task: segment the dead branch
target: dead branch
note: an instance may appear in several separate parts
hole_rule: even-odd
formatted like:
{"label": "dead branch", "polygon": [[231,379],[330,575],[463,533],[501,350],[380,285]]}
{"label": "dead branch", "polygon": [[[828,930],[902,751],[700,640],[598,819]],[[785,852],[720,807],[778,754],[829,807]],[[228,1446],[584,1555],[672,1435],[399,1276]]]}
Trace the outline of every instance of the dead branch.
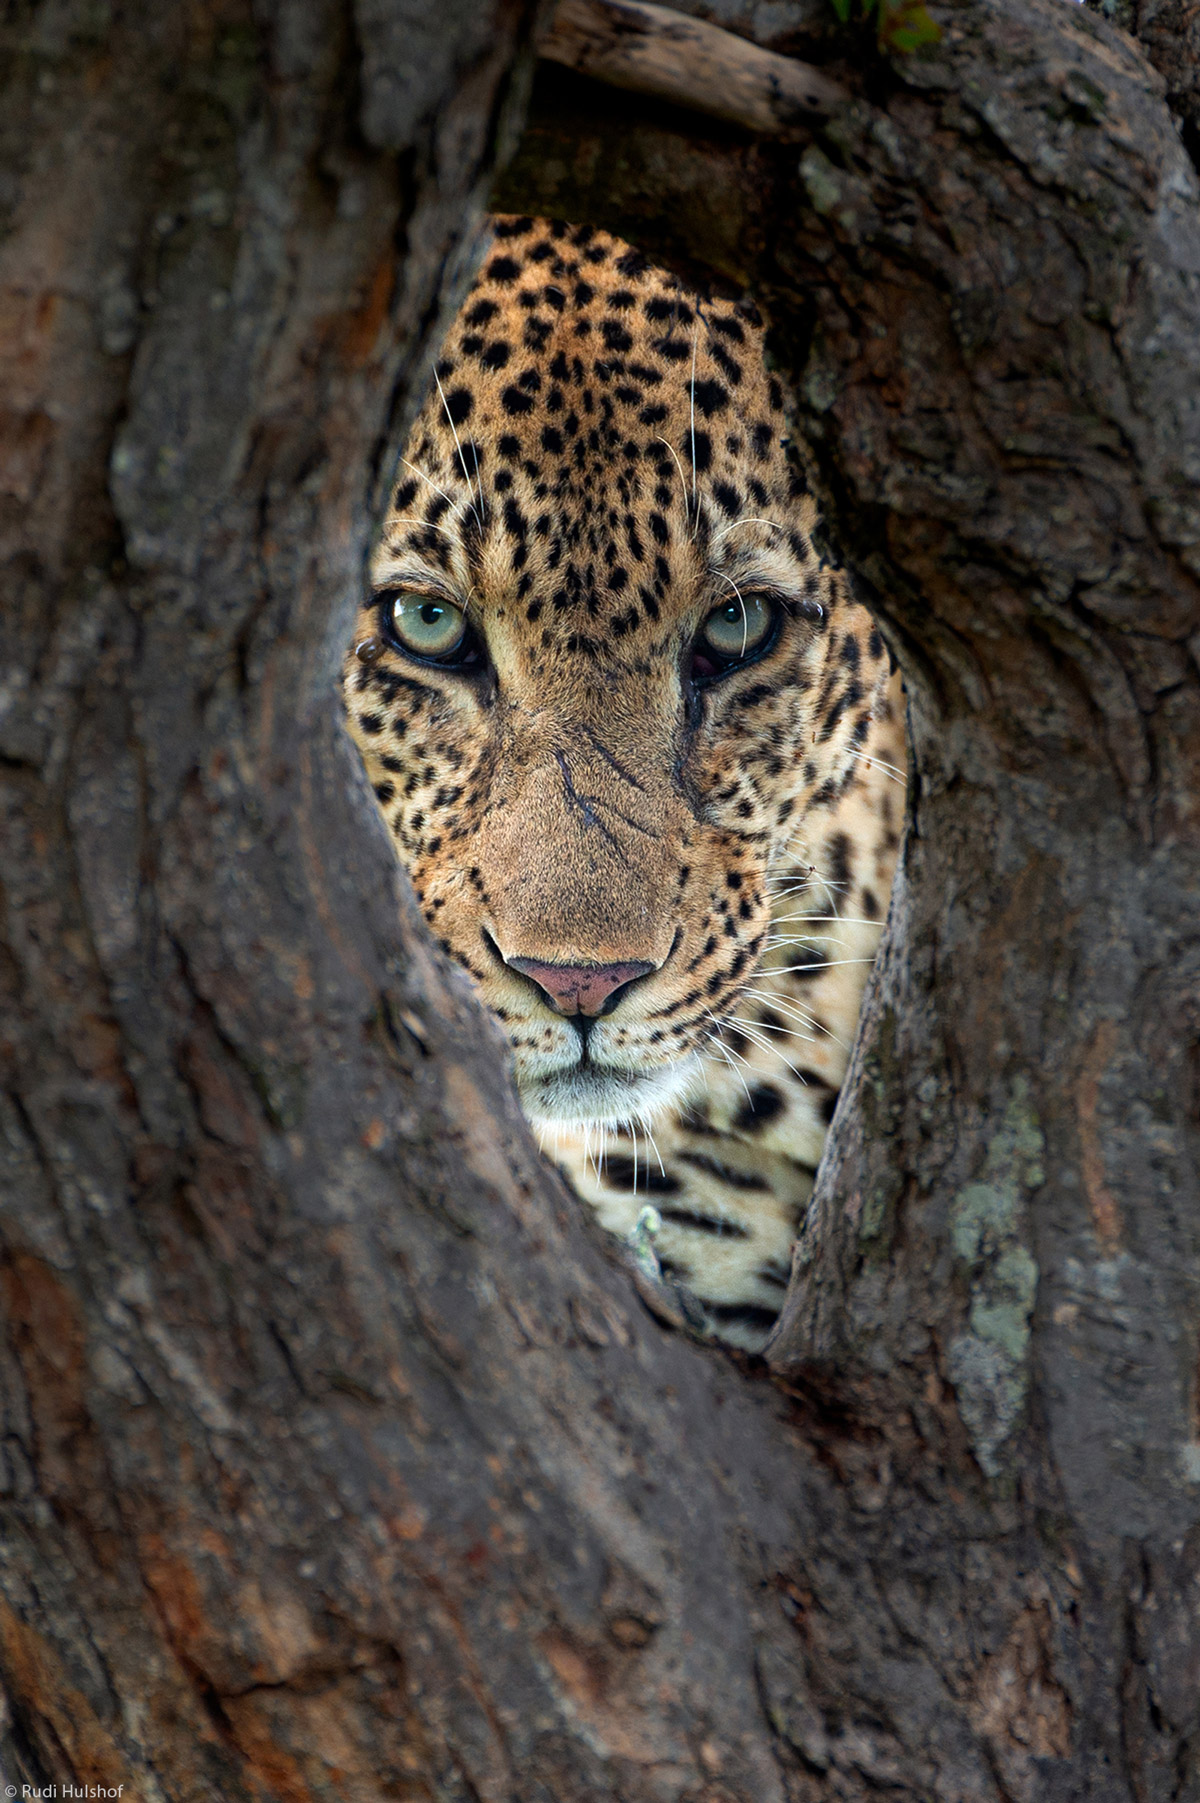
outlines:
{"label": "dead branch", "polygon": [[538,52],[543,57],[610,85],[641,93],[724,120],[754,132],[775,137],[792,135],[833,112],[849,98],[840,84],[799,61],[771,52],[716,26],[640,0],[561,0]]}

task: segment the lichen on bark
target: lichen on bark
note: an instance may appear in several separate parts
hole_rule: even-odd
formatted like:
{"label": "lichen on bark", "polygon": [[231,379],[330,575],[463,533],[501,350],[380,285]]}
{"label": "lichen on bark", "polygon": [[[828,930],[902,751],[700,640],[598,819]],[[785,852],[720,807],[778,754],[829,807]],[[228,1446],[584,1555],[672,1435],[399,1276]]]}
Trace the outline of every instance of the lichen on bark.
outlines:
{"label": "lichen on bark", "polygon": [[1043,1169],[1044,1140],[1024,1077],[1017,1075],[1002,1126],[987,1142],[985,1161],[977,1179],[956,1192],[950,1202],[950,1228],[956,1260],[969,1284],[970,1298],[965,1331],[952,1340],[947,1353],[947,1371],[979,1463],[990,1478],[1002,1470],[1001,1450],[1018,1426],[1029,1387],[1028,1357],[1039,1270],[1030,1248],[1030,1200],[1046,1179]]}

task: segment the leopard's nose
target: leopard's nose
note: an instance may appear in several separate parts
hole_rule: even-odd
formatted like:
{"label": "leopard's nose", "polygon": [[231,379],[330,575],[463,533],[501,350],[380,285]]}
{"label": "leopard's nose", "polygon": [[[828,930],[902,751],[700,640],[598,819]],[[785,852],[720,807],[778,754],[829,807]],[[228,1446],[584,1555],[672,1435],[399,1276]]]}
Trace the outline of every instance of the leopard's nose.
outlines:
{"label": "leopard's nose", "polygon": [[623,993],[636,981],[658,968],[653,962],[630,961],[599,965],[559,964],[531,958],[513,957],[505,961],[527,977],[543,991],[557,1011],[566,1016],[581,1015],[592,1017],[611,1011]]}

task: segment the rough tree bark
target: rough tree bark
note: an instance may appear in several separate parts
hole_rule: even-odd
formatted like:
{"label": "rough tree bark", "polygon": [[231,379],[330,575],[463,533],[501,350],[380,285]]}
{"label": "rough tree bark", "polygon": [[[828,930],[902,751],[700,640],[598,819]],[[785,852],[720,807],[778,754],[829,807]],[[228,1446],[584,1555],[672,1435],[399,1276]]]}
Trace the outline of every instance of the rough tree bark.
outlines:
{"label": "rough tree bark", "polygon": [[[500,198],[617,224],[654,251],[759,292],[798,395],[798,424],[833,527],[902,653],[913,699],[912,832],[888,950],[768,1375],[662,1332],[534,1153],[501,1072],[500,1042],[424,939],[338,725],[331,678],[380,483],[460,273],[536,20],[517,4],[134,4],[111,20],[70,1],[23,10],[7,28],[5,293],[2,1051],[3,1551],[0,1585],[5,1780],[115,1785],[148,1799],[808,1800],[1200,1798],[1196,1213],[1199,677],[1200,245],[1196,182],[1152,73],[1118,31],[1055,0],[945,6],[935,50],[889,67],[862,44],[831,71],[860,96],[805,146],[774,147],[553,74]],[[803,4],[765,8],[777,48],[826,59],[828,25]],[[689,9],[752,31],[733,1]]]}

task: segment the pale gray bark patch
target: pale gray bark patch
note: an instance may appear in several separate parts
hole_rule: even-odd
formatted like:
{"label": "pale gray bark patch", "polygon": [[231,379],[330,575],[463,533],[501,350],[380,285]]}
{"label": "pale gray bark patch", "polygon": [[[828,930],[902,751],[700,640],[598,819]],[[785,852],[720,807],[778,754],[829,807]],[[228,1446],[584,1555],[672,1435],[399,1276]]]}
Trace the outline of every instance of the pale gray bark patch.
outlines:
{"label": "pale gray bark patch", "polygon": [[456,95],[473,63],[482,60],[494,37],[495,17],[491,9],[475,4],[475,0],[449,0],[433,9],[423,0],[355,0],[354,12],[361,62],[362,126],[369,143],[382,150],[404,150],[413,144],[422,128]]}

